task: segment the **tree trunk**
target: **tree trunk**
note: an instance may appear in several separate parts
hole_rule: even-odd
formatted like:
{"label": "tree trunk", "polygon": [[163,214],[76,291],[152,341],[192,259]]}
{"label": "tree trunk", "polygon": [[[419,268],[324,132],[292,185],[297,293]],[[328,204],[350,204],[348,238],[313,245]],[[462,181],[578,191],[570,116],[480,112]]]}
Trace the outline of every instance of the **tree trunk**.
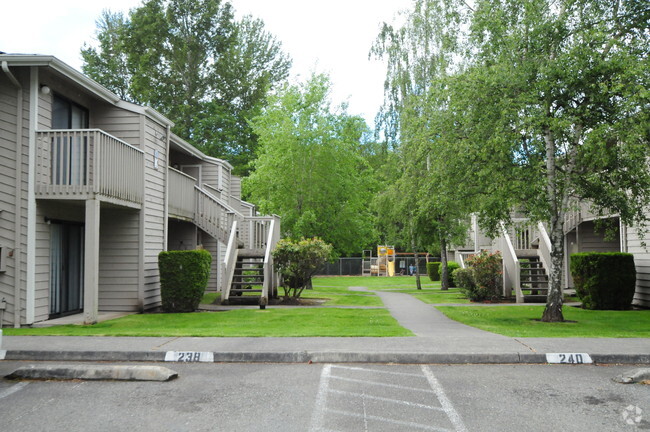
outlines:
{"label": "tree trunk", "polygon": [[446,247],[447,243],[445,238],[443,237],[440,242],[441,266],[441,290],[448,290],[449,288],[448,268]]}
{"label": "tree trunk", "polygon": [[422,289],[420,276],[419,271],[419,256],[417,250],[414,246],[415,269],[416,285],[418,290]]}
{"label": "tree trunk", "polygon": [[564,258],[564,236],[562,224],[557,216],[552,218],[550,238],[552,247],[551,254],[551,267],[549,270],[549,291],[547,297],[547,303],[542,316],[542,322],[560,322],[564,321],[562,310],[563,299],[561,287],[562,283],[562,270]]}

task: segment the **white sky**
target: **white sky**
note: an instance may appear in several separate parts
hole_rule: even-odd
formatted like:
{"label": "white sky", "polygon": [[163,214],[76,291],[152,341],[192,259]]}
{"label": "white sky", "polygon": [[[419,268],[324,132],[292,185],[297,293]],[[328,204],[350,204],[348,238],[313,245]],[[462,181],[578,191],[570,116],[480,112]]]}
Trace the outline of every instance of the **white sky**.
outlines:
{"label": "white sky", "polygon": [[[411,0],[230,0],[239,16],[249,14],[264,20],[267,29],[281,41],[284,49],[293,59],[292,75],[305,79],[311,72],[328,73],[333,81],[332,99],[335,105],[345,101],[349,103],[349,113],[363,116],[371,126],[383,99],[383,84],[385,69],[381,63],[368,60],[368,53],[383,21],[392,22],[398,11],[409,7]],[[90,0],[4,0],[0,14],[2,21],[0,25],[0,51],[11,53],[29,53],[53,55],[77,69],[81,66],[80,49],[84,42],[94,42],[95,22],[103,8],[126,11],[140,4],[140,0],[113,0],[102,2]]]}

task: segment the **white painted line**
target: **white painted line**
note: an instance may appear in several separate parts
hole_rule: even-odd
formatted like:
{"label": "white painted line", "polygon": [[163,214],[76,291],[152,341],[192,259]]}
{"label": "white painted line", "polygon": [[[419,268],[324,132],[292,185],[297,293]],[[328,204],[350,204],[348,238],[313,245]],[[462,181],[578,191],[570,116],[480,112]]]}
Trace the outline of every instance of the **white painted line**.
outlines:
{"label": "white painted line", "polygon": [[5,350],[0,350],[0,360],[4,360],[6,356],[7,351]]}
{"label": "white painted line", "polygon": [[593,362],[589,354],[585,353],[547,353],[546,356],[547,363],[560,364],[592,364]]}
{"label": "white painted line", "polygon": [[431,387],[436,394],[437,397],[442,406],[443,410],[447,415],[455,428],[456,432],[468,432],[460,416],[453,406],[450,400],[447,398],[441,385],[428,366],[422,364],[421,368]]}
{"label": "white painted line", "polygon": [[365,380],[349,378],[336,376],[331,376],[331,379],[334,379],[342,381],[357,383],[373,385],[399,389],[418,392],[433,393],[434,391],[427,389],[423,389],[392,384],[389,384],[380,382]]}
{"label": "white painted line", "polygon": [[322,369],[318,392],[312,417],[310,431],[315,432],[320,432],[324,431],[324,418],[327,400],[327,394],[331,372],[332,365],[326,364]]}
{"label": "white painted line", "polygon": [[165,357],[165,362],[214,362],[214,352],[205,352],[183,351],[167,351]]}
{"label": "white painted line", "polygon": [[[433,431],[442,432],[451,432],[451,430],[443,428],[439,428],[434,426],[423,424],[416,423],[412,422],[401,421],[388,418],[381,417],[375,416],[365,416],[367,419],[381,422],[404,426],[408,426],[410,428],[414,428]],[[351,417],[359,418],[364,417],[364,415],[352,412],[345,411],[339,410],[327,409],[327,412],[344,416]]]}
{"label": "white painted line", "polygon": [[400,376],[408,376],[413,377],[422,378],[422,375],[418,374],[397,372],[380,370],[356,367],[333,365],[332,368],[335,369],[340,369],[356,371],[370,372],[375,373],[382,374],[386,374]]}
{"label": "white painted line", "polygon": [[330,394],[331,393],[354,397],[363,397],[369,399],[386,402],[418,408],[428,409],[432,410],[443,411],[443,409],[439,407],[415,403],[407,401],[381,397],[368,395],[366,394],[349,392],[345,391],[329,389]]}
{"label": "white painted line", "polygon": [[20,382],[1,392],[0,393],[0,399],[2,399],[21,390],[30,383],[28,382]]}

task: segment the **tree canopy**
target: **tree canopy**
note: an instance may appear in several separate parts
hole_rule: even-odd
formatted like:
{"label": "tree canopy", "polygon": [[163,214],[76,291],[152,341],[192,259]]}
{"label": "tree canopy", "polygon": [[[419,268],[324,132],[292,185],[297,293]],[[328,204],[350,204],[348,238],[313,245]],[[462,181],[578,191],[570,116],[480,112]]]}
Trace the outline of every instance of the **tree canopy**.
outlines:
{"label": "tree canopy", "polygon": [[[456,190],[474,197],[471,210],[477,213],[483,226],[494,233],[500,221],[508,220],[514,207],[525,211],[532,220],[547,223],[552,244],[550,288],[544,320],[562,320],[561,269],[564,256],[564,215],[580,200],[589,200],[596,212],[618,214],[623,222],[641,224],[646,218],[650,197],[649,92],[650,8],[636,1],[572,0],[474,0],[416,0],[405,29],[415,28],[421,31],[382,32],[391,35],[402,35],[395,57],[414,71],[424,70],[414,54],[423,53],[432,46],[434,55],[424,57],[438,60],[425,76],[399,74],[404,68],[389,69],[389,77],[398,77],[397,85],[388,86],[400,92],[399,104],[387,105],[400,119],[400,140],[408,141],[409,122],[417,118],[430,132],[428,141],[438,155],[444,155],[431,169],[448,171],[451,166],[458,176]],[[451,191],[436,187],[442,197]]]}
{"label": "tree canopy", "polygon": [[246,174],[250,161],[255,157],[257,139],[248,124],[248,119],[258,115],[265,102],[267,92],[287,78],[291,62],[288,56],[282,51],[280,42],[265,30],[263,22],[248,16],[237,22],[231,4],[221,0],[147,0],[126,15],[104,11],[97,23],[97,47],[85,45],[81,52],[84,62],[82,69],[88,75],[126,100],[151,106],[170,118],[175,124],[174,131],[207,154],[230,160],[237,174]]}
{"label": "tree canopy", "polygon": [[288,85],[269,97],[268,106],[251,123],[260,143],[259,156],[254,163],[254,171],[244,181],[243,186],[251,201],[256,203],[262,212],[281,214],[284,235],[297,239],[301,237],[319,237],[332,244],[337,252],[344,254],[359,253],[364,246],[374,241],[373,220],[369,206],[370,195],[374,188],[372,170],[361,155],[364,150],[363,140],[368,133],[367,126],[362,118],[348,115],[344,107],[333,109],[329,102],[330,81],[326,75],[313,75],[307,82],[296,85]]}

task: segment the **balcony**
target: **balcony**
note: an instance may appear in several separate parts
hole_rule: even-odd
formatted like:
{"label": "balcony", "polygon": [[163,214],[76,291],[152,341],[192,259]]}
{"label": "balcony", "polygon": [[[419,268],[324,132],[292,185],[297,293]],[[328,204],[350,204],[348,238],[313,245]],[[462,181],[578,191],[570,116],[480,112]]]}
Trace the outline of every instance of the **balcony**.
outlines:
{"label": "balcony", "polygon": [[144,165],[144,152],[98,129],[84,129],[82,130],[53,130],[36,132],[36,197],[40,199],[53,199],[82,200],[95,198],[134,208],[140,208],[143,201],[144,179],[143,169]]}

